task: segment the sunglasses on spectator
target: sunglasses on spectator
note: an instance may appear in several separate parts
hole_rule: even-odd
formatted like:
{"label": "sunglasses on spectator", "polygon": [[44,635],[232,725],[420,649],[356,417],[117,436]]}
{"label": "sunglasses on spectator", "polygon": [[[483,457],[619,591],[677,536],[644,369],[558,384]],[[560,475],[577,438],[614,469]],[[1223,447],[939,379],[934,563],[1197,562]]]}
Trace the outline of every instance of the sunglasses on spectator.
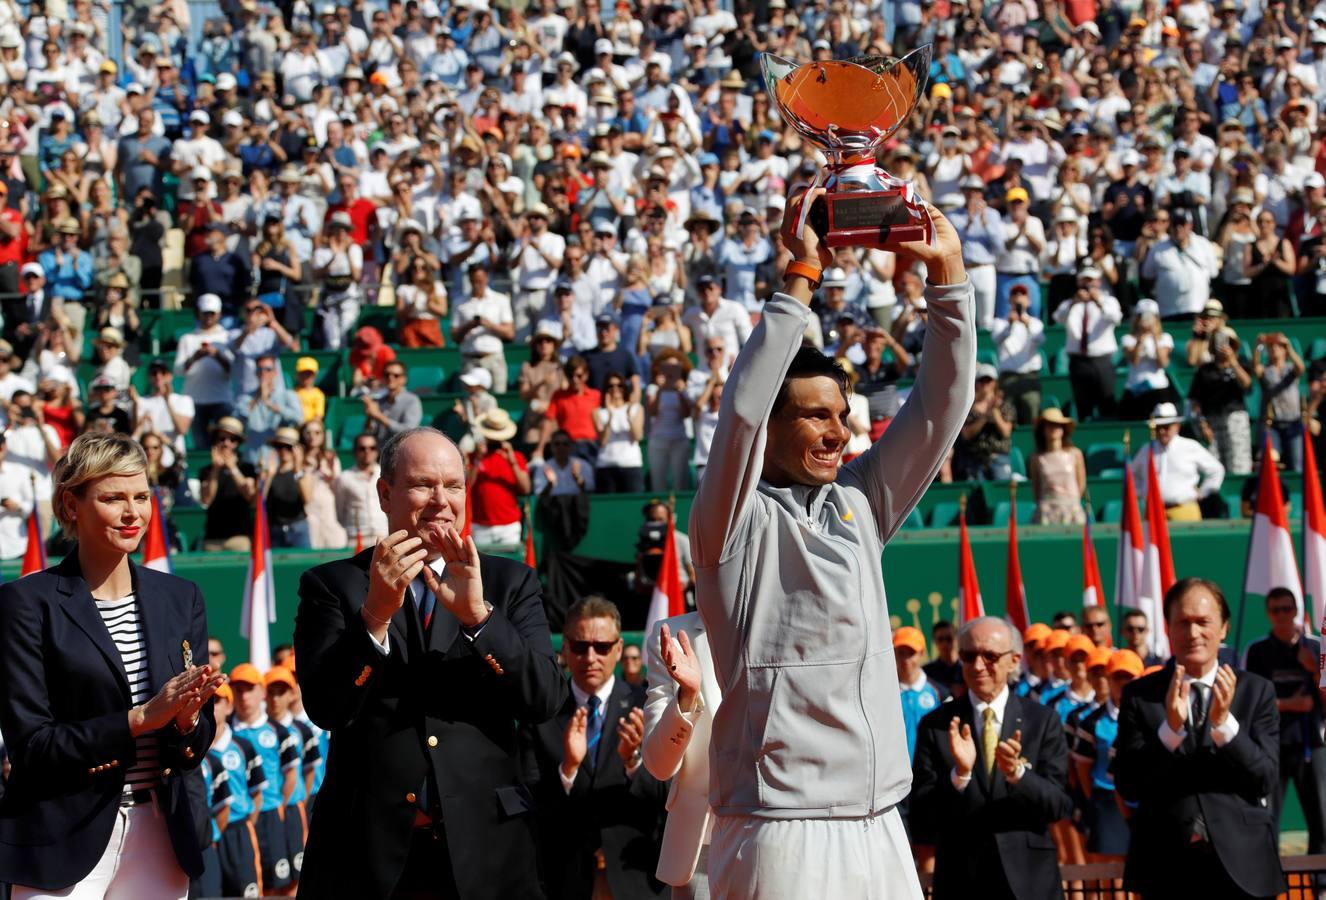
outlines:
{"label": "sunglasses on spectator", "polygon": [[611,653],[616,647],[620,639],[609,641],[588,641],[568,639],[564,642],[573,655],[580,656],[587,655],[591,646],[597,655],[605,656]]}
{"label": "sunglasses on spectator", "polygon": [[1143,625],[1124,625],[1122,629],[1123,633],[1143,633],[1147,630],[1147,626]]}
{"label": "sunglasses on spectator", "polygon": [[962,663],[973,666],[978,658],[983,660],[988,667],[992,667],[1004,657],[1009,655],[1014,652],[1010,650],[996,653],[992,651],[961,650],[958,655]]}
{"label": "sunglasses on spectator", "polygon": [[384,373],[385,377],[390,379],[399,378],[405,378],[405,372],[398,370],[391,370]]}
{"label": "sunglasses on spectator", "polygon": [[377,444],[366,444],[362,443],[355,446],[355,452],[363,452],[376,451],[378,448]]}
{"label": "sunglasses on spectator", "polygon": [[215,437],[214,442],[220,444],[224,444],[228,443],[237,444],[238,440],[235,436],[227,434],[222,434]]}
{"label": "sunglasses on spectator", "polygon": [[1083,628],[1090,628],[1094,629],[1099,628],[1107,628],[1109,623],[1103,620],[1102,621],[1090,622],[1083,622]]}
{"label": "sunglasses on spectator", "polygon": [[277,368],[273,365],[267,364],[269,365],[261,365],[257,366],[257,372],[274,372]]}

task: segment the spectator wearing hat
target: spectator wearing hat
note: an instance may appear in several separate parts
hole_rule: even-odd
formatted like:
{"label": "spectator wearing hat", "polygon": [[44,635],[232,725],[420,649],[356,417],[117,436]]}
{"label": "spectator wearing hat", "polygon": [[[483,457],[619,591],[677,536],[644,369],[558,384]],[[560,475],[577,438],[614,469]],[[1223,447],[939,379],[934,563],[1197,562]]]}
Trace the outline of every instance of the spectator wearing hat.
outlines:
{"label": "spectator wearing hat", "polygon": [[1215,332],[1211,338],[1212,359],[1198,367],[1191,378],[1188,395],[1189,410],[1203,439],[1213,447],[1226,471],[1237,476],[1252,472],[1252,430],[1245,398],[1252,385],[1253,374],[1245,369],[1238,355],[1239,339],[1231,329],[1225,328]]}
{"label": "spectator wearing hat", "polygon": [[57,222],[57,237],[55,246],[42,252],[38,260],[45,273],[47,288],[52,296],[63,302],[83,303],[93,283],[93,260],[90,254],[79,247],[82,229],[77,219],[70,217]]}
{"label": "spectator wearing hat", "polygon": [[184,378],[183,393],[192,399],[194,404],[193,438],[195,447],[206,447],[210,427],[221,416],[230,414],[233,401],[231,370],[234,362],[229,333],[221,324],[222,300],[214,294],[203,294],[195,300],[196,328],[180,336],[177,344],[173,373]]}
{"label": "spectator wearing hat", "polygon": [[523,518],[521,498],[530,494],[532,485],[525,456],[513,448],[510,442],[518,430],[517,424],[504,409],[493,407],[479,415],[470,426],[475,446],[469,458],[469,490],[472,494],[472,534],[478,546],[517,546],[521,543]]}
{"label": "spectator wearing hat", "polygon": [[1039,219],[1029,214],[1030,197],[1026,188],[1014,187],[1007,191],[1005,198],[1007,212],[1004,218],[1003,238],[996,261],[997,285],[994,318],[1002,318],[1008,314],[1010,288],[1016,283],[1026,284],[1031,300],[1031,315],[1040,316],[1040,255],[1047,245],[1043,225]]}
{"label": "spectator wearing hat", "polygon": [[1148,297],[1137,302],[1129,333],[1122,338],[1121,345],[1128,370],[1122,398],[1119,407],[1120,417],[1126,420],[1137,420],[1145,418],[1158,402],[1177,399],[1166,372],[1174,349],[1173,337],[1162,329],[1158,304]]}
{"label": "spectator wearing hat", "polygon": [[193,188],[188,200],[181,201],[176,211],[176,223],[185,233],[185,256],[191,259],[207,252],[209,228],[214,225],[224,225],[226,217],[221,205],[212,195],[212,171],[205,166],[200,165],[192,168],[185,176],[191,183]]}
{"label": "spectator wearing hat", "polygon": [[118,389],[113,379],[105,375],[98,375],[88,383],[88,402],[83,411],[82,432],[86,432],[131,434],[134,430],[133,419],[125,409],[117,404]]}
{"label": "spectator wearing hat", "polygon": [[1124,807],[1115,790],[1113,771],[1114,749],[1118,734],[1118,720],[1124,689],[1144,672],[1143,660],[1128,649],[1111,651],[1098,649],[1097,653],[1107,656],[1104,667],[1097,667],[1093,656],[1093,673],[1102,669],[1106,686],[1105,695],[1093,709],[1078,717],[1075,733],[1070,743],[1072,759],[1076,767],[1078,784],[1083,786],[1090,800],[1085,819],[1087,860],[1094,862],[1119,862],[1126,856],[1130,839],[1130,830]]}
{"label": "spectator wearing hat", "polygon": [[1029,424],[1035,420],[1040,411],[1041,395],[1040,373],[1043,367],[1041,348],[1045,340],[1043,323],[1039,318],[1030,314],[1030,297],[1024,284],[1015,284],[1010,290],[1007,318],[995,320],[990,332],[996,349],[999,388],[1014,405],[1018,424]]}
{"label": "spectator wearing hat", "polygon": [[1051,310],[1057,309],[1060,303],[1071,296],[1076,287],[1079,262],[1088,252],[1086,236],[1082,233],[1078,214],[1072,208],[1061,208],[1054,217],[1053,231],[1041,255],[1042,270],[1049,278],[1047,300]]}
{"label": "spectator wearing hat", "polygon": [[719,245],[716,252],[716,261],[723,273],[723,286],[722,295],[740,304],[749,312],[758,312],[762,302],[756,295],[756,270],[773,256],[773,247],[766,234],[767,229],[763,221],[752,207],[745,207],[737,219],[735,235],[724,239]]}
{"label": "spectator wearing hat", "polygon": [[1210,295],[1211,280],[1220,273],[1211,243],[1204,237],[1194,232],[1194,223],[1191,213],[1184,208],[1170,211],[1170,230],[1168,238],[1161,240],[1149,249],[1142,263],[1140,276],[1154,282],[1153,294],[1159,306],[1162,319],[1186,318],[1203,308]]}
{"label": "spectator wearing hat", "polygon": [[1172,171],[1158,179],[1155,185],[1155,199],[1158,206],[1173,213],[1178,210],[1185,210],[1193,218],[1195,233],[1204,235],[1212,232],[1205,218],[1207,209],[1211,202],[1212,192],[1210,176],[1207,171],[1194,167],[1190,147],[1182,143],[1175,143],[1171,150]]}
{"label": "spectator wearing hat", "polygon": [[[231,367],[231,375],[237,394],[251,393],[258,387],[257,360],[264,356],[276,357],[283,350],[297,350],[299,346],[298,338],[289,334],[276,319],[272,310],[265,304],[255,299],[246,300],[241,310],[242,325],[230,333],[229,347],[234,361]],[[284,374],[278,371],[278,381],[284,383]]]}
{"label": "spectator wearing hat", "polygon": [[1004,252],[1005,228],[998,211],[986,204],[984,194],[986,184],[980,176],[971,173],[959,182],[964,202],[963,206],[948,214],[962,242],[964,262],[975,291],[978,327],[986,331],[993,327],[996,302],[996,264]]}
{"label": "spectator wearing hat", "polygon": [[174,377],[170,364],[163,360],[155,359],[148,366],[149,393],[146,397],[135,395],[134,416],[137,423],[134,436],[139,439],[148,432],[155,433],[171,445],[175,455],[182,459],[186,451],[186,436],[190,431],[196,412],[195,401],[186,393],[175,393],[173,386]]}
{"label": "spectator wearing hat", "polygon": [[1147,210],[1153,209],[1154,197],[1150,186],[1141,180],[1141,155],[1135,150],[1130,148],[1118,155],[1122,177],[1109,185],[1105,192],[1101,206],[1102,221],[1108,226],[1116,241],[1115,252],[1125,258],[1133,258],[1136,241],[1141,236]]}
{"label": "spectator wearing hat", "polygon": [[265,456],[262,484],[272,547],[308,549],[311,545],[307,506],[313,498],[313,477],[304,469],[299,431],[293,426],[276,427],[266,442],[273,451]]}
{"label": "spectator wearing hat", "polygon": [[294,392],[299,399],[303,412],[303,419],[305,423],[324,420],[326,416],[326,396],[316,383],[320,367],[317,359],[310,356],[302,356],[296,361],[295,368],[296,385]]}
{"label": "spectator wearing hat", "polygon": [[1199,442],[1178,434],[1184,420],[1172,402],[1157,404],[1151,415],[1150,424],[1154,429],[1155,438],[1139,450],[1131,463],[1140,496],[1145,496],[1149,457],[1153,456],[1162,500],[1166,508],[1166,518],[1175,521],[1198,521],[1203,517],[1199,501],[1219,491],[1225,476],[1225,466]]}
{"label": "spectator wearing hat", "polygon": [[38,262],[27,262],[21,268],[20,273],[24,289],[23,296],[5,298],[2,302],[4,339],[11,344],[12,349],[20,359],[26,359],[36,339],[40,323],[54,316],[56,310],[64,306],[60,299],[46,290],[46,269]]}
{"label": "spectator wearing hat", "polygon": [[1049,665],[1044,643],[1051,633],[1050,627],[1044,623],[1034,622],[1021,632],[1026,660],[1024,670],[1013,686],[1013,690],[1018,696],[1031,698],[1038,701],[1041,690],[1049,684]]}
{"label": "spectator wearing hat", "polygon": [[455,306],[451,318],[451,337],[459,343],[463,359],[462,372],[481,367],[490,374],[493,391],[506,394],[508,384],[508,367],[505,355],[505,345],[516,337],[516,325],[510,297],[491,288],[489,269],[483,265],[472,265],[467,270],[469,299]]}
{"label": "spectator wearing hat", "polygon": [[219,142],[208,134],[212,119],[206,110],[196,109],[189,114],[188,120],[190,128],[189,135],[176,140],[171,147],[170,162],[173,173],[179,178],[178,198],[182,201],[191,201],[204,198],[195,196],[199,189],[199,169],[206,172],[202,186],[205,192],[210,191],[212,178],[222,175],[227,159],[226,151]]}
{"label": "spectator wearing hat", "polygon": [[[717,280],[711,276],[702,276],[696,283],[700,301],[697,306],[690,307],[683,316],[683,324],[691,331],[693,342],[698,346],[705,347],[711,338],[722,339],[725,348],[722,363],[724,369],[750,337],[752,329],[750,316],[741,304],[724,297],[722,288]],[[711,371],[714,362],[702,353],[698,365],[702,370]]]}
{"label": "spectator wearing hat", "polygon": [[202,546],[205,552],[227,551],[246,552],[250,549],[252,525],[252,503],[257,494],[258,481],[256,468],[249,462],[240,458],[239,449],[245,439],[243,422],[229,415],[218,418],[211,428],[211,462],[200,471],[200,502],[207,510]]}
{"label": "spectator wearing hat", "polygon": [[516,290],[512,311],[516,340],[524,340],[531,331],[545,305],[548,291],[556,280],[567,247],[563,237],[548,230],[548,222],[551,212],[543,203],[537,203],[527,209],[521,223],[517,225],[516,239],[511,248],[509,258]]}
{"label": "spectator wearing hat", "polygon": [[[498,407],[497,399],[491,393],[492,382],[491,376],[486,370],[476,368],[463,373],[459,377],[460,386],[465,396],[456,401],[452,411],[462,424],[468,427],[478,420],[485,412]],[[472,444],[473,437],[460,441],[461,450],[468,452]]]}
{"label": "spectator wearing hat", "polygon": [[1009,455],[1011,448],[1011,436],[1017,419],[1012,403],[1004,397],[997,384],[997,370],[989,364],[979,364],[976,370],[976,386],[973,404],[955,445],[953,458],[954,476],[960,480],[1008,480],[1012,475]]}
{"label": "spectator wearing hat", "polygon": [[903,626],[894,630],[892,641],[901,695],[904,728],[907,736],[909,759],[914,759],[918,726],[921,719],[950,698],[946,687],[930,682],[921,666],[926,654],[926,643],[924,635],[919,628]]}
{"label": "spectator wearing hat", "polygon": [[1071,436],[1076,424],[1059,409],[1051,407],[1043,411],[1035,421],[1035,435],[1036,451],[1027,463],[1027,474],[1032,484],[1036,505],[1033,522],[1039,524],[1081,524],[1085,519],[1082,501],[1086,486],[1086,470],[1083,452],[1072,444]]}
{"label": "spectator wearing hat", "polygon": [[362,245],[353,239],[354,221],[350,213],[344,210],[329,213],[324,230],[323,244],[314,251],[312,261],[313,277],[323,285],[318,303],[319,331],[324,349],[339,350],[359,317],[362,294],[360,283],[364,275],[365,262]]}
{"label": "spectator wearing hat", "polygon": [[253,391],[238,398],[235,405],[235,414],[243,420],[250,443],[245,454],[246,460],[256,463],[261,457],[268,456],[258,444],[266,444],[279,429],[285,427],[296,427],[303,423],[303,408],[299,397],[281,383],[279,358],[273,354],[262,354],[255,361],[256,383]]}
{"label": "spectator wearing hat", "polygon": [[227,228],[221,221],[212,221],[199,233],[203,244],[202,252],[189,256],[189,277],[194,297],[211,294],[222,299],[224,316],[235,316],[246,301],[252,281],[252,271],[249,262],[227,248]]}
{"label": "spectator wearing hat", "polygon": [[620,320],[616,313],[610,309],[605,309],[595,317],[595,327],[597,339],[596,347],[582,354],[590,370],[590,386],[602,392],[609,375],[616,374],[622,376],[629,385],[629,396],[631,400],[639,400],[641,378],[635,353],[621,344],[620,337],[621,333]]}
{"label": "spectator wearing hat", "polygon": [[1069,356],[1069,372],[1075,410],[1082,421],[1097,416],[1113,417],[1116,411],[1115,388],[1115,372],[1112,359],[1118,347],[1113,329],[1122,321],[1122,313],[1117,299],[1101,289],[1099,270],[1085,269],[1079,276],[1079,285],[1070,302],[1063,303],[1053,313],[1054,322],[1065,326],[1065,348]]}
{"label": "spectator wearing hat", "polygon": [[135,301],[130,297],[131,280],[123,270],[116,270],[104,281],[105,291],[96,306],[92,325],[98,331],[106,327],[115,327],[125,340],[125,358],[132,365],[136,365],[139,358],[138,342],[140,323]]}
{"label": "spectator wearing hat", "polygon": [[645,393],[645,409],[648,415],[648,434],[650,489],[656,492],[667,490],[687,490],[689,483],[689,459],[691,448],[686,432],[686,420],[691,416],[692,404],[687,389],[690,361],[678,351],[663,351],[652,361],[651,382]]}

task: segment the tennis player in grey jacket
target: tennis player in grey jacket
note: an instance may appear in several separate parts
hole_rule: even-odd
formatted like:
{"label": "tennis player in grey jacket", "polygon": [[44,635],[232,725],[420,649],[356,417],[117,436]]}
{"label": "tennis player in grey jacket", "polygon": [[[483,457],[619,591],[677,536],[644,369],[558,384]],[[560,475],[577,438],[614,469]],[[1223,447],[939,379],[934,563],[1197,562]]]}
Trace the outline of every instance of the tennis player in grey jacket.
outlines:
{"label": "tennis player in grey jacket", "polygon": [[[724,699],[712,725],[710,794],[715,821],[708,868],[715,898],[918,898],[922,896],[897,805],[910,790],[911,776],[884,587],[880,553],[935,477],[973,403],[975,355],[974,300],[953,226],[932,206],[937,239],[901,248],[928,269],[928,323],[918,377],[907,401],[879,442],[844,466],[840,461],[848,440],[846,375],[829,358],[802,346],[814,284],[802,266],[790,267],[782,290],[766,303],[761,321],[739,354],[725,388],[711,455],[691,511],[690,532],[697,577],[697,597]],[[809,227],[800,239],[793,232],[800,204],[789,202],[782,237],[792,256],[813,274],[831,259]]]}

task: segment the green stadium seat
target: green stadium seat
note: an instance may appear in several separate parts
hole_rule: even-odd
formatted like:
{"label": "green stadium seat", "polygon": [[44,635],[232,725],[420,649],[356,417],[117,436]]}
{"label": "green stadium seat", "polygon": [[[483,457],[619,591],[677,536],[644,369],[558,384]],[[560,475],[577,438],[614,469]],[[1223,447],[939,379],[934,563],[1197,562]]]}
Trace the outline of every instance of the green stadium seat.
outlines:
{"label": "green stadium seat", "polygon": [[1104,523],[1117,523],[1121,521],[1123,509],[1123,504],[1121,500],[1115,499],[1107,501],[1101,508],[1098,517],[1098,521]]}
{"label": "green stadium seat", "polygon": [[1027,474],[1026,469],[1026,459],[1020,447],[1014,446],[1010,448],[1009,458],[1010,466],[1014,475],[1025,478]]}
{"label": "green stadium seat", "polygon": [[1100,479],[1123,479],[1125,470],[1123,467],[1109,467],[1101,470],[1093,476]]}
{"label": "green stadium seat", "polygon": [[[1028,501],[1018,500],[1016,504],[1016,514],[1018,524],[1026,524],[1030,523],[1034,514],[1036,505],[1034,501]],[[997,525],[1007,525],[1012,511],[1012,504],[1008,501],[1000,501],[995,505],[992,524]]]}
{"label": "green stadium seat", "polygon": [[978,364],[988,364],[992,366],[997,366],[997,353],[992,349],[987,349],[983,350],[978,350],[977,359]]}
{"label": "green stadium seat", "polygon": [[1326,357],[1326,337],[1318,337],[1313,340],[1309,348],[1308,354],[1304,361],[1309,361]]}
{"label": "green stadium seat", "polygon": [[902,525],[901,530],[909,531],[920,530],[925,528],[924,520],[918,508],[913,508]]}
{"label": "green stadium seat", "polygon": [[348,411],[343,413],[340,419],[337,432],[337,446],[342,449],[350,448],[355,437],[364,431],[365,415],[361,412]]}
{"label": "green stadium seat", "polygon": [[1085,449],[1086,469],[1088,476],[1096,476],[1106,469],[1119,469],[1126,465],[1126,459],[1124,446],[1122,442],[1110,442],[1106,443],[1095,443]]}
{"label": "green stadium seat", "polygon": [[1241,495],[1238,493],[1222,493],[1221,496],[1228,510],[1228,517],[1231,519],[1237,519],[1242,518],[1241,509]]}
{"label": "green stadium seat", "polygon": [[1288,518],[1293,519],[1301,517],[1303,506],[1303,493],[1295,492],[1288,495]]}
{"label": "green stadium seat", "polygon": [[941,501],[934,506],[931,512],[929,526],[933,528],[939,528],[955,526],[958,522],[960,507],[959,503],[955,501]]}
{"label": "green stadium seat", "polygon": [[446,372],[441,365],[412,365],[407,368],[407,389],[419,395],[442,393],[445,389]]}

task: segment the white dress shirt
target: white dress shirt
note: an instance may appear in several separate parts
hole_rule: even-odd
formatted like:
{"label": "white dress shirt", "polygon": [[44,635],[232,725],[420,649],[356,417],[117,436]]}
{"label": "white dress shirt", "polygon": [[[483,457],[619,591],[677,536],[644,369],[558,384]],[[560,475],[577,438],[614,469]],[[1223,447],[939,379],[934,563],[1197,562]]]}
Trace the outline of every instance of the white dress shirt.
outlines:
{"label": "white dress shirt", "polygon": [[[425,587],[421,575],[409,587],[410,596],[406,598],[406,607],[409,614],[414,615],[420,598]],[[390,656],[389,632],[384,633],[382,641],[378,641],[375,635],[370,631],[369,636],[375,648],[382,656]],[[440,581],[445,569],[445,561],[440,556],[427,564]],[[434,609],[435,614],[440,607],[440,599],[434,599],[437,604]],[[469,639],[473,641],[473,637],[461,629],[462,633]]]}
{"label": "white dress shirt", "polygon": [[1066,334],[1065,346],[1069,354],[1092,357],[1111,356],[1119,347],[1113,330],[1122,321],[1122,313],[1117,299],[1111,295],[1102,294],[1096,303],[1064,302],[1057,307],[1053,315],[1054,321],[1065,326]]}
{"label": "white dress shirt", "polygon": [[1042,365],[1039,349],[1044,342],[1044,324],[1039,318],[1030,318],[1029,324],[1000,319],[993,322],[991,332],[998,357],[998,370],[1002,373],[1033,374],[1041,371]]}
{"label": "white dress shirt", "polygon": [[1186,246],[1181,249],[1171,239],[1163,240],[1152,248],[1143,263],[1141,271],[1142,277],[1155,280],[1153,294],[1160,308],[1161,317],[1168,317],[1181,314],[1195,314],[1203,308],[1210,296],[1211,280],[1218,275],[1219,269],[1211,243],[1205,238],[1195,234],[1189,236]]}
{"label": "white dress shirt", "polygon": [[17,507],[12,510],[0,505],[0,559],[13,559],[23,556],[27,542],[27,521],[35,502],[29,468],[4,460],[0,465],[0,501],[13,500]]}
{"label": "white dress shirt", "polygon": [[[987,708],[992,709],[994,714],[992,724],[996,731],[1001,731],[1005,716],[1006,707],[1010,694],[1006,685],[994,699],[987,703],[971,695],[974,713],[973,718],[972,738],[976,748],[976,766],[983,766],[985,762],[982,751],[985,712]],[[956,790],[961,792],[966,789],[972,778],[972,773],[961,777],[954,767],[950,774],[951,782]],[[1015,784],[1020,780],[1020,775],[1006,779],[1010,785]]]}
{"label": "white dress shirt", "polygon": [[1147,455],[1150,448],[1155,449],[1155,464],[1162,500],[1168,506],[1194,502],[1219,491],[1225,475],[1225,469],[1218,459],[1197,441],[1176,435],[1166,448],[1156,441],[1143,448],[1135,455],[1132,465],[1139,491],[1143,497],[1147,489]]}
{"label": "white dress shirt", "polygon": [[[1240,728],[1238,721],[1230,712],[1221,725],[1211,727],[1210,732],[1212,740],[1217,747],[1223,747],[1238,735]],[[1206,686],[1206,716],[1209,720],[1211,706],[1214,699],[1214,685],[1219,666],[1218,662],[1213,662],[1207,673],[1196,679],[1184,672],[1183,683],[1190,685],[1195,681]],[[1159,726],[1158,735],[1163,745],[1172,752],[1176,752],[1187,736],[1188,730],[1185,726],[1176,732],[1170,727],[1167,716]],[[1190,686],[1188,722],[1192,719],[1191,704],[1194,690]]]}
{"label": "white dress shirt", "polygon": [[[610,676],[607,680],[595,693],[600,702],[599,713],[605,723],[611,696],[615,683],[615,676]],[[572,680],[570,684],[577,708],[585,707],[588,703],[590,695],[582,689]],[[565,792],[569,794],[574,786],[575,775],[568,779],[559,765],[558,770],[560,780]],[[632,777],[641,765],[638,761],[631,765],[627,765],[626,772],[628,778]],[[597,753],[598,747],[589,750],[590,753]],[[601,741],[605,737],[601,732]],[[615,748],[610,752],[616,752]]]}

